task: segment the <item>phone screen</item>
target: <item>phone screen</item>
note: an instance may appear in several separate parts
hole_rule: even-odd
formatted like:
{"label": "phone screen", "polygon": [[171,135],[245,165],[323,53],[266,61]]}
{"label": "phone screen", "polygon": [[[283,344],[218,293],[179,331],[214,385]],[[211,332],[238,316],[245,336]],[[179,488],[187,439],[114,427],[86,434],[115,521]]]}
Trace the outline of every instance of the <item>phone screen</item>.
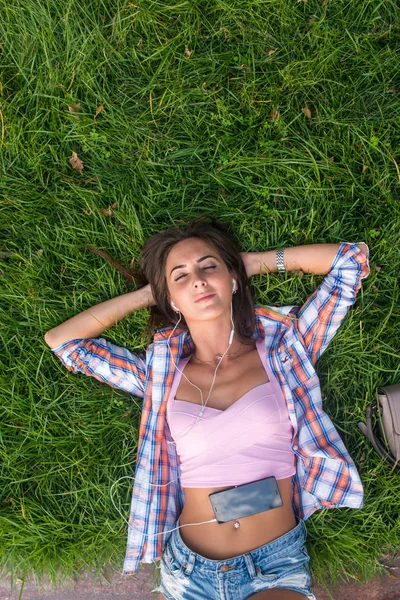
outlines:
{"label": "phone screen", "polygon": [[276,508],[281,507],[283,503],[275,477],[271,476],[251,483],[241,485],[225,490],[208,495],[218,522],[222,523],[241,518]]}

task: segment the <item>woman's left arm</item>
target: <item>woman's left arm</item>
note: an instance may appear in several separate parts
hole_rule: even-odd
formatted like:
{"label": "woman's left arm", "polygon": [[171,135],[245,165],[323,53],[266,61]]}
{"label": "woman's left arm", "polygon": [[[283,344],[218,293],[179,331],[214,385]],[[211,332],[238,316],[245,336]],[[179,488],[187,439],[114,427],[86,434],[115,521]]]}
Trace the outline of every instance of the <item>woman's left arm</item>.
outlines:
{"label": "woman's left arm", "polygon": [[[284,266],[287,271],[302,271],[306,273],[321,274],[327,274],[339,249],[340,244],[313,244],[293,247],[286,247],[284,250]],[[276,250],[261,252],[248,252],[241,253],[248,277],[259,274],[278,271],[276,263]],[[368,256],[368,248],[365,243],[359,243],[358,245],[366,256]]]}
{"label": "woman's left arm", "polygon": [[[342,242],[338,244],[320,244],[296,247],[285,249],[284,262],[286,269],[300,269],[305,272],[325,275],[323,280],[301,306],[295,306],[290,310],[289,315],[293,320],[293,325],[311,360],[312,364],[316,363],[318,359],[325,350],[336,333],[350,308],[355,302],[363,280],[368,276],[370,271],[369,260],[369,247],[363,243]],[[266,269],[277,272],[275,250],[263,253],[254,253],[257,259],[251,258],[251,265],[249,273],[264,273]]]}

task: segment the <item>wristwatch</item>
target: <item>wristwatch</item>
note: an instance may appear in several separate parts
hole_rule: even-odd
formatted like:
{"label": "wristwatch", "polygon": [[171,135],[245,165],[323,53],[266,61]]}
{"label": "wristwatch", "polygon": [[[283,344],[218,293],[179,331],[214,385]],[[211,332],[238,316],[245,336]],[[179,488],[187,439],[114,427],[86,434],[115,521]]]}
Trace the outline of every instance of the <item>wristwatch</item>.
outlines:
{"label": "wristwatch", "polygon": [[284,248],[279,248],[281,249],[277,249],[276,254],[276,260],[277,268],[279,273],[285,273],[286,269],[285,270],[283,258],[284,256]]}

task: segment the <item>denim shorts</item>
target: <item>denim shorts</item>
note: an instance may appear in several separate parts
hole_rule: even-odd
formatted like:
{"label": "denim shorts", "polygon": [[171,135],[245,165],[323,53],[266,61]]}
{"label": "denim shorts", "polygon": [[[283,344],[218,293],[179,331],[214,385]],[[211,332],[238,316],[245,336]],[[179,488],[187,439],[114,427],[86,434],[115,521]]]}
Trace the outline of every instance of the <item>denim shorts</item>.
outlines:
{"label": "denim shorts", "polygon": [[159,591],[169,600],[243,600],[260,591],[278,588],[282,588],[302,593],[308,600],[317,600],[311,589],[311,578],[308,566],[309,557],[305,544],[307,532],[303,519],[297,519],[298,523],[292,530],[272,541],[251,551],[232,558],[221,560],[209,559],[193,551],[184,544],[178,528],[171,533],[160,560],[160,586],[152,591]]}

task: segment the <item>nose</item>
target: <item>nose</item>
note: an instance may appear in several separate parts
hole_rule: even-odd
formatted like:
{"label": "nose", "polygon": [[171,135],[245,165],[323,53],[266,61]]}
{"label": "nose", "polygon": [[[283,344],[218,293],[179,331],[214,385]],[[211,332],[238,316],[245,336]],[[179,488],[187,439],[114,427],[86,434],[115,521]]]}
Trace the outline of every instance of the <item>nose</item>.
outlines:
{"label": "nose", "polygon": [[196,289],[199,287],[204,287],[206,284],[206,282],[203,274],[198,274],[197,277],[195,275],[194,281],[194,285]]}

